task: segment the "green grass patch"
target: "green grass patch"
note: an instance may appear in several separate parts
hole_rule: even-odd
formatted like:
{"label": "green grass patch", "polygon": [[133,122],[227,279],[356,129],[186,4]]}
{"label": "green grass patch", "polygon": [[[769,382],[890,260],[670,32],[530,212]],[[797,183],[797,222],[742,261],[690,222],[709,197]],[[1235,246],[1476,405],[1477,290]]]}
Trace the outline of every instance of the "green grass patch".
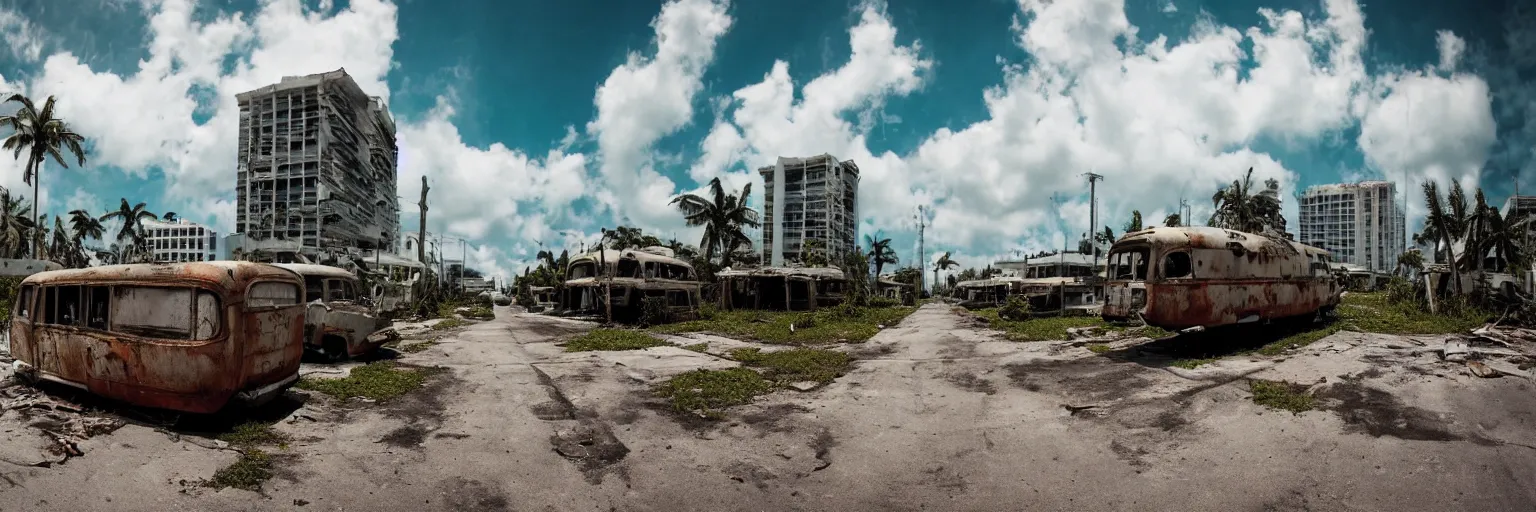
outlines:
{"label": "green grass patch", "polygon": [[228,443],[233,446],[244,448],[266,445],[274,445],[285,446],[289,440],[289,436],[272,428],[273,423],[267,423],[252,421],[238,425],[229,432],[219,435],[217,439]]}
{"label": "green grass patch", "polygon": [[442,370],[435,368],[402,368],[392,362],[377,362],[353,368],[348,377],[336,379],[303,378],[295,385],[300,388],[327,394],[339,399],[346,399],[359,397],[377,400],[386,400],[400,396],[421,387],[427,378]]}
{"label": "green grass patch", "polygon": [[1273,356],[1282,354],[1288,350],[1303,347],[1341,330],[1399,335],[1463,333],[1482,325],[1495,315],[1477,308],[1454,304],[1438,313],[1430,313],[1409,302],[1393,302],[1385,292],[1351,292],[1345,296],[1337,309],[1337,318],[1322,325],[1315,324],[1296,330],[1277,340],[1264,345],[1255,351],[1259,354]]}
{"label": "green grass patch", "polygon": [[1103,354],[1112,350],[1107,344],[1099,343],[1087,344],[1087,349],[1096,354]]}
{"label": "green grass patch", "polygon": [[219,489],[231,487],[251,491],[259,491],[262,484],[272,477],[272,460],[271,456],[259,449],[250,449],[243,452],[240,458],[230,465],[218,470],[211,479],[203,481],[202,486]]}
{"label": "green grass patch", "polygon": [[720,409],[750,403],[755,396],[765,394],[773,390],[773,384],[756,371],[746,368],[733,368],[724,370],[696,370],[677,375],[653,389],[656,394],[670,400],[671,407],[676,411],[697,413],[709,418],[721,418]]}
{"label": "green grass patch", "polygon": [[432,326],[432,330],[445,330],[463,327],[469,325],[469,322],[460,318],[448,318],[437,323]]}
{"label": "green grass patch", "polygon": [[1299,413],[1313,409],[1314,405],[1314,400],[1312,396],[1306,393],[1306,386],[1284,382],[1260,380],[1255,379],[1249,381],[1253,401],[1257,404],[1274,409],[1290,411],[1294,413]]}
{"label": "green grass patch", "polygon": [[604,351],[635,350],[659,346],[665,346],[670,344],[640,331],[621,329],[596,329],[572,339],[565,344],[565,351],[569,352],[588,351]]}
{"label": "green grass patch", "polygon": [[495,316],[492,308],[485,306],[474,306],[467,313],[463,313],[463,316],[473,319],[482,320],[493,320]]}
{"label": "green grass patch", "polygon": [[1192,370],[1197,368],[1203,365],[1215,363],[1219,358],[1196,358],[1194,359],[1179,359],[1174,361],[1169,365],[1176,367]]}
{"label": "green grass patch", "polygon": [[1007,338],[1014,341],[1045,341],[1070,339],[1067,330],[1071,328],[1100,327],[1109,330],[1122,329],[1105,322],[1100,317],[1086,316],[1044,317],[1018,321],[1002,319],[999,315],[999,310],[995,308],[974,310],[972,313],[988,321],[993,328],[1004,332]]}
{"label": "green grass patch", "polygon": [[705,353],[709,347],[708,343],[699,343],[683,346],[682,348],[692,351],[701,353]]}
{"label": "green grass patch", "polygon": [[847,371],[851,361],[847,354],[837,351],[805,348],[768,352],[763,352],[756,348],[742,348],[731,351],[730,357],[748,366],[763,368],[764,377],[777,384],[785,385],[797,382],[813,381],[822,384],[826,384]]}
{"label": "green grass patch", "polygon": [[916,309],[911,307],[846,307],[839,306],[819,309],[812,312],[775,312],[750,310],[710,311],[698,320],[654,326],[652,332],[671,333],[705,332],[729,337],[781,344],[804,345],[842,342],[855,343],[866,341],[880,331],[880,326],[892,327]]}
{"label": "green grass patch", "polygon": [[436,341],[426,341],[422,342],[400,345],[397,350],[404,353],[418,353],[426,350],[438,344]]}

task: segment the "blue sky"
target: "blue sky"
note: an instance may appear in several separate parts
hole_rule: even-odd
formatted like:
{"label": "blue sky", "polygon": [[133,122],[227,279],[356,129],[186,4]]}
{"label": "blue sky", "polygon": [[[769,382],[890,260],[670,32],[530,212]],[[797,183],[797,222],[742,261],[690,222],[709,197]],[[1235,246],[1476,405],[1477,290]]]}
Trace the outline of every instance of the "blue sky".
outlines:
{"label": "blue sky", "polygon": [[[259,0],[225,1],[155,0],[0,0],[0,90],[61,97],[60,111],[92,140],[92,161],[85,169],[44,170],[44,210],[102,209],[125,197],[228,230],[234,225],[234,94],[293,75],[347,68],[368,92],[386,97],[400,126],[401,195],[414,201],[423,174],[433,187],[432,227],[471,240],[471,263],[493,272],[517,271],[543,245],[575,247],[603,227],[626,223],[694,243],[697,236],[665,202],[717,176],[762,198],[755,169],[778,157],[829,153],[860,164],[863,233],[880,232],[915,250],[916,205],[933,205],[928,250],[952,251],[968,267],[1075,239],[1088,229],[1085,171],[1103,173],[1098,206],[1117,232],[1134,208],[1157,220],[1185,197],[1203,220],[1212,191],[1254,166],[1256,178],[1280,178],[1294,223],[1294,191],[1315,184],[1384,177],[1416,186],[1426,178],[1480,184],[1499,202],[1536,167],[1536,56],[1536,11],[1504,1],[1243,0],[919,1],[717,1]],[[0,159],[0,185],[20,190],[20,164]],[[1422,197],[1410,195],[1410,225],[1422,211]],[[401,214],[406,227],[418,221],[413,205]]]}

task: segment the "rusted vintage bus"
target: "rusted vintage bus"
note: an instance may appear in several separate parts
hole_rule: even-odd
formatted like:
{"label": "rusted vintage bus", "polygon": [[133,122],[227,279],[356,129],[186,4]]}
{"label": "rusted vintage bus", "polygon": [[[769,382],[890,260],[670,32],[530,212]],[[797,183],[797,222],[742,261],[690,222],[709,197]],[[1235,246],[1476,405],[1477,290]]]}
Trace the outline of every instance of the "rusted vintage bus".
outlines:
{"label": "rusted vintage bus", "polygon": [[305,348],[333,361],[371,353],[388,340],[386,336],[373,336],[391,324],[387,319],[382,318],[375,306],[361,288],[361,282],[352,272],[336,267],[308,264],[274,264],[279,267],[296,273],[304,279],[306,308],[305,331]]}
{"label": "rusted vintage bus", "polygon": [[566,285],[560,306],[564,310],[575,314],[607,315],[610,307],[615,320],[630,321],[640,318],[644,298],[663,297],[670,315],[675,319],[684,319],[696,316],[700,300],[700,287],[692,265],[672,257],[669,249],[657,247],[638,250],[603,250],[579,256],[571,260],[568,267]]}
{"label": "rusted vintage bus", "polygon": [[1140,318],[1148,324],[1168,329],[1221,326],[1309,315],[1336,307],[1343,289],[1330,270],[1329,252],[1292,241],[1210,227],[1163,227],[1129,233],[1112,245],[1106,266],[1106,301],[1102,315],[1107,319]]}
{"label": "rusted vintage bus", "polygon": [[304,333],[303,280],[293,272],[269,265],[246,262],[219,261],[166,264],[135,264],[43,272],[22,280],[13,311],[10,329],[17,375],[60,383],[132,404],[195,413],[213,413],[234,399],[257,406],[278,395],[297,380]]}

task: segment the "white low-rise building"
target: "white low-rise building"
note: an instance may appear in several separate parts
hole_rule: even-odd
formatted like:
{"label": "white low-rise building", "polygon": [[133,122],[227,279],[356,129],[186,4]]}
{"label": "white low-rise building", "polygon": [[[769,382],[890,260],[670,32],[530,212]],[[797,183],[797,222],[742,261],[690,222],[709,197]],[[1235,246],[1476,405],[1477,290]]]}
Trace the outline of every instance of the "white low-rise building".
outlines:
{"label": "white low-rise building", "polygon": [[217,232],[205,226],[182,219],[172,222],[142,221],[141,226],[144,231],[147,246],[153,255],[154,262],[163,262],[214,261],[218,259],[218,236]]}

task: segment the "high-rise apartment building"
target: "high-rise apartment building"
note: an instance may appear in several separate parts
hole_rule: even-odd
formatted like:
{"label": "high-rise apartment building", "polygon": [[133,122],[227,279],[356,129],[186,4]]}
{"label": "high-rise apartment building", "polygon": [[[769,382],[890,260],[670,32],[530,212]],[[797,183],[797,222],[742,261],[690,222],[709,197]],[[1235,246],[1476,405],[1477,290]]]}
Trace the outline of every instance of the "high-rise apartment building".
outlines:
{"label": "high-rise apartment building", "polygon": [[213,261],[218,259],[218,234],[210,228],[182,219],[173,222],[141,221],[141,226],[144,231],[147,246],[153,256],[153,261],[161,262]]}
{"label": "high-rise apartment building", "polygon": [[1356,265],[1369,270],[1390,272],[1396,269],[1398,256],[1406,249],[1405,216],[1396,196],[1395,184],[1383,181],[1367,181],[1359,183],[1310,186],[1300,199],[1299,210],[1300,230],[1298,242],[1328,250],[1333,253],[1335,261]]}
{"label": "high-rise apartment building", "polygon": [[772,266],[782,266],[789,262],[800,262],[804,245],[807,241],[820,239],[831,263],[837,262],[857,248],[857,230],[858,222],[856,202],[860,171],[852,160],[841,161],[828,154],[804,158],[779,157],[774,165],[759,168],[765,183],[763,242],[763,261]]}
{"label": "high-rise apartment building", "polygon": [[236,230],[244,235],[241,250],[247,253],[259,250],[275,253],[296,252],[309,256],[352,249],[393,251],[399,238],[396,127],[381,99],[367,95],[343,69],[330,72],[296,77],[284,77],[280,83],[236,95],[240,110],[237,185]]}

